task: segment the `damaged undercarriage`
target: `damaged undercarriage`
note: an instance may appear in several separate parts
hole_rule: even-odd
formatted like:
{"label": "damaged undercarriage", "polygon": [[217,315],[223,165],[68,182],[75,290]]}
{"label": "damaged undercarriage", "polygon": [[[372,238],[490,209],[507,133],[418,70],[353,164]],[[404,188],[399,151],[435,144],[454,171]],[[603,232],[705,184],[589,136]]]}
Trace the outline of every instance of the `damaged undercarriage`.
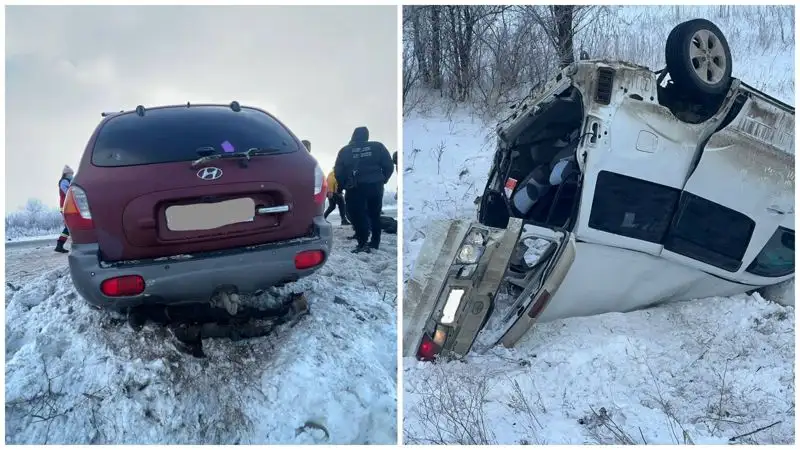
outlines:
{"label": "damaged undercarriage", "polygon": [[141,330],[148,321],[166,327],[174,338],[176,347],[179,351],[200,358],[205,357],[202,346],[202,340],[209,338],[227,338],[235,341],[268,336],[280,326],[286,324],[293,328],[305,315],[311,313],[304,293],[291,293],[280,301],[279,306],[268,308],[231,304],[228,296],[221,302],[214,302],[199,304],[171,305],[144,305],[129,309],[127,318],[128,324],[136,331]]}

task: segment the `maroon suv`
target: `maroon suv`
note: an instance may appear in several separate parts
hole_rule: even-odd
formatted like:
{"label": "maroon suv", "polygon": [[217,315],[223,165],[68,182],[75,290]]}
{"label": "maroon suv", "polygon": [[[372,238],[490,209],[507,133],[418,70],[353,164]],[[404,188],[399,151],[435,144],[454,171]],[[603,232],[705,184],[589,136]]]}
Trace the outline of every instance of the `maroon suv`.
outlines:
{"label": "maroon suv", "polygon": [[232,103],[228,105],[190,105],[158,107],[105,115],[90,138],[64,205],[64,216],[73,240],[69,260],[71,275],[77,291],[93,305],[118,310],[149,303],[164,304],[206,302],[219,293],[248,294],[310,275],[324,264],[332,247],[332,228],[322,217],[327,185],[321,168],[296,136],[286,126],[265,111]]}

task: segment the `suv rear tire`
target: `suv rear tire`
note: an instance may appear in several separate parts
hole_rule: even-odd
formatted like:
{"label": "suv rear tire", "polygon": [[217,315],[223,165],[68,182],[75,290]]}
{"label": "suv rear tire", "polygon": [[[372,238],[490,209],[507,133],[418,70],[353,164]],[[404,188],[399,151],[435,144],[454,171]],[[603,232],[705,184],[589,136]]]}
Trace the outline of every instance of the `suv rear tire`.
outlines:
{"label": "suv rear tire", "polygon": [[710,21],[703,19],[694,19],[680,24],[673,28],[668,37],[665,48],[665,57],[667,68],[674,85],[688,94],[707,95],[720,95],[727,91],[731,83],[732,65],[732,58],[729,46],[725,37],[719,28]]}

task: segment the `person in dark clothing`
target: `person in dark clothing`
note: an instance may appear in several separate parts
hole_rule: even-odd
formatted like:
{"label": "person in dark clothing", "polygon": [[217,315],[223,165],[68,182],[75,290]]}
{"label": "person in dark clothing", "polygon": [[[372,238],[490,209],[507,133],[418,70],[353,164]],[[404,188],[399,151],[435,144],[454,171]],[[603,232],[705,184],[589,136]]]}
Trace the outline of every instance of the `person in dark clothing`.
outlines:
{"label": "person in dark clothing", "polygon": [[[62,171],[62,175],[59,181],[59,207],[62,215],[67,192],[71,183],[74,173],[73,169],[67,165],[65,165]],[[67,227],[65,226],[61,234],[57,240],[55,251],[61,253],[68,253],[64,246],[70,235]]]}
{"label": "person in dark clothing", "polygon": [[354,130],[350,143],[339,151],[334,168],[335,178],[345,191],[345,199],[347,210],[354,227],[357,241],[357,246],[353,253],[366,252],[379,248],[381,233],[381,216],[384,186],[392,176],[394,167],[390,153],[382,143],[369,140],[369,133],[367,127],[359,127]]}

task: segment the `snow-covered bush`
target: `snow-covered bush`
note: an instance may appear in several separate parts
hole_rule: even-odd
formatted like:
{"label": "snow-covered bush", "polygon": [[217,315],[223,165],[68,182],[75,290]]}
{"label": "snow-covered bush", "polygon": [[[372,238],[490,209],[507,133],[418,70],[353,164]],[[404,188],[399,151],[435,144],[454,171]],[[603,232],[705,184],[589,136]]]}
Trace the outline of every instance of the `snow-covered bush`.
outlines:
{"label": "snow-covered bush", "polygon": [[24,207],[20,210],[8,213],[5,218],[6,234],[6,240],[10,240],[24,237],[52,235],[57,234],[63,229],[64,225],[62,215],[58,209],[46,206],[40,199],[29,199]]}

